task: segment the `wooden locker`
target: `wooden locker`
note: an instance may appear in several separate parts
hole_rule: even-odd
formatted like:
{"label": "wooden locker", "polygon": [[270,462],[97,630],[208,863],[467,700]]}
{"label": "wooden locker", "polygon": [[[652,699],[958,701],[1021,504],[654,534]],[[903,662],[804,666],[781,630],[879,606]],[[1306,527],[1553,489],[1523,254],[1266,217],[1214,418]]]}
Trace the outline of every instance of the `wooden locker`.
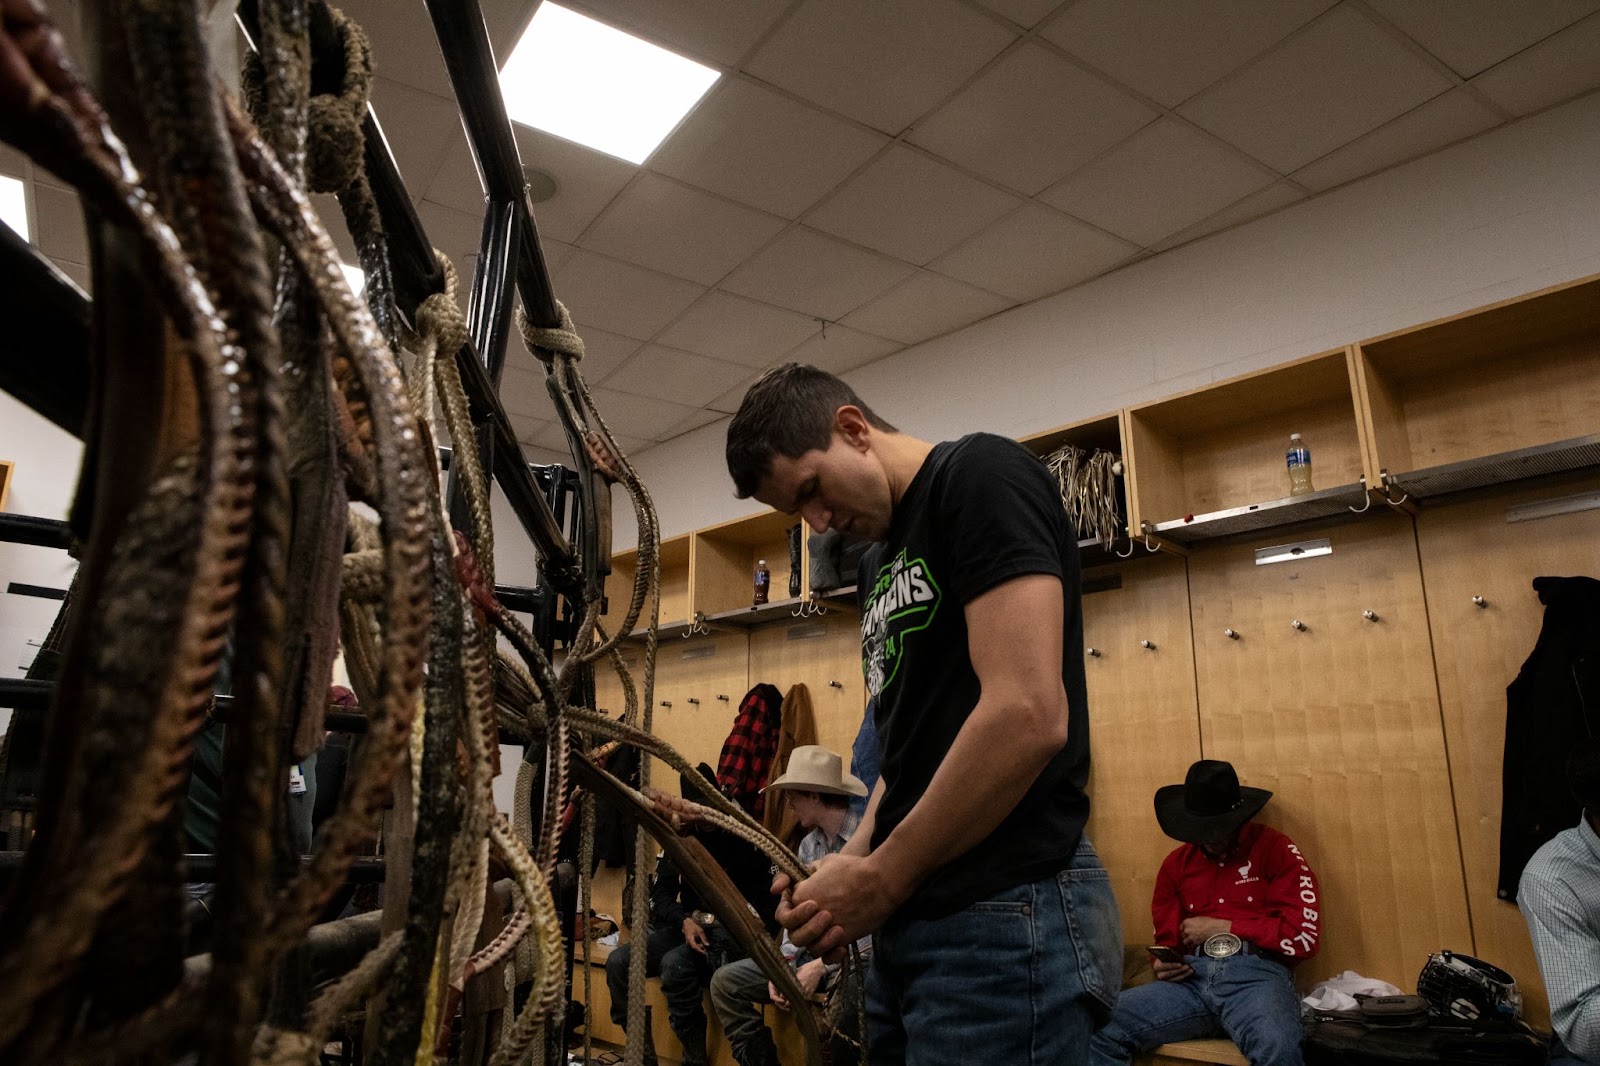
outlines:
{"label": "wooden locker", "polygon": [[1203,752],[1236,765],[1243,783],[1275,791],[1262,819],[1288,834],[1302,848],[1321,880],[1323,937],[1320,955],[1301,969],[1304,985],[1350,968],[1409,989],[1430,952],[1443,948],[1468,949],[1471,935],[1419,563],[1410,519],[1397,513],[1301,534],[1331,538],[1332,554],[1258,566],[1253,550],[1285,542],[1285,537],[1197,549],[1188,560]]}
{"label": "wooden locker", "polygon": [[[1083,602],[1092,761],[1089,788],[1092,809],[1087,831],[1112,879],[1121,912],[1126,944],[1141,945],[1151,942],[1151,891],[1161,862],[1177,844],[1162,834],[1154,817],[1153,796],[1159,786],[1182,781],[1189,765],[1201,756],[1189,616],[1188,591],[1184,559],[1162,555],[1092,572],[1090,577],[1120,576],[1121,587],[1084,595]],[[1155,649],[1140,645],[1148,639]]]}
{"label": "wooden locker", "polygon": [[1502,768],[1506,714],[1505,690],[1532,651],[1541,628],[1544,610],[1530,584],[1536,576],[1600,576],[1600,510],[1589,510],[1522,522],[1507,522],[1508,508],[1600,489],[1600,480],[1592,476],[1426,509],[1417,516],[1417,531],[1438,669],[1438,677],[1477,955],[1513,973],[1522,989],[1529,1021],[1548,1026],[1548,1006],[1524,921],[1514,904],[1497,899]]}
{"label": "wooden locker", "polygon": [[769,682],[786,695],[792,685],[803,682],[808,688],[815,715],[819,744],[842,755],[848,768],[851,750],[862,720],[866,697],[860,662],[860,617],[851,610],[831,609],[825,615],[765,626],[750,631],[750,683]]}

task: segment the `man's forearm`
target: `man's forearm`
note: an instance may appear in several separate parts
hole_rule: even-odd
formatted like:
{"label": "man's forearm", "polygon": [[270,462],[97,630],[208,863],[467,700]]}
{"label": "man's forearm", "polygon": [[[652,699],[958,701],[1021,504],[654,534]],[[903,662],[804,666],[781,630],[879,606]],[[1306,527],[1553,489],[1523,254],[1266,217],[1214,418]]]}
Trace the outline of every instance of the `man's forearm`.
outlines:
{"label": "man's forearm", "polygon": [[1035,708],[1006,705],[980,698],[919,801],[874,854],[889,877],[909,893],[937,868],[970,850],[984,839],[1011,813],[1061,746],[1055,727],[1065,720],[1065,708]]}

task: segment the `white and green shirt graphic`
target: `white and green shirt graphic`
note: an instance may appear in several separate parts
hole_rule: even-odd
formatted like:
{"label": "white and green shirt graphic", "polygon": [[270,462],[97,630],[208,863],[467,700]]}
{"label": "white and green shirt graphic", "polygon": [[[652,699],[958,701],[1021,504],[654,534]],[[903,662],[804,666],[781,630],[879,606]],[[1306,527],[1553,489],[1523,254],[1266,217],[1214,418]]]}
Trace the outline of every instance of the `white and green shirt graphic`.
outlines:
{"label": "white and green shirt graphic", "polygon": [[881,567],[865,599],[861,623],[864,672],[868,691],[876,699],[895,681],[904,655],[904,642],[912,634],[927,628],[934,619],[942,598],[941,589],[923,558],[908,559],[903,548],[893,559]]}

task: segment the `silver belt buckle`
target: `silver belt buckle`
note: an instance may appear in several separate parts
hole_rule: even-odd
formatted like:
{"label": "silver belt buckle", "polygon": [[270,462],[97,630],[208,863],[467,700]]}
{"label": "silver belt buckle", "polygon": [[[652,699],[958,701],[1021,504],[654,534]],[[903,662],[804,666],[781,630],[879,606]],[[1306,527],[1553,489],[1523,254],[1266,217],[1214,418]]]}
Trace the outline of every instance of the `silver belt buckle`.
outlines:
{"label": "silver belt buckle", "polygon": [[717,924],[717,918],[715,914],[707,911],[694,911],[691,916],[695,922],[704,928],[708,928]]}
{"label": "silver belt buckle", "polygon": [[1237,935],[1230,933],[1219,933],[1210,937],[1203,943],[1202,950],[1206,956],[1217,959],[1230,957],[1241,953],[1243,949],[1243,941]]}

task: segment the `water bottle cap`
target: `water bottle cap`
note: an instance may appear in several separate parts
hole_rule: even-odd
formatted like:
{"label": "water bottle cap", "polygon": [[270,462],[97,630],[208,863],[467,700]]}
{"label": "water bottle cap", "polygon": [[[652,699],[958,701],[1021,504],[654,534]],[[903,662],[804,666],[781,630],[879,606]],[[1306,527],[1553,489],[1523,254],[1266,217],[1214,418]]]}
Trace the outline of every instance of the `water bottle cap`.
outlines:
{"label": "water bottle cap", "polygon": [[1301,434],[1297,433],[1293,433],[1289,436],[1291,440],[1301,440]]}
{"label": "water bottle cap", "polygon": [[758,566],[767,566],[766,560],[760,559],[758,562]]}

